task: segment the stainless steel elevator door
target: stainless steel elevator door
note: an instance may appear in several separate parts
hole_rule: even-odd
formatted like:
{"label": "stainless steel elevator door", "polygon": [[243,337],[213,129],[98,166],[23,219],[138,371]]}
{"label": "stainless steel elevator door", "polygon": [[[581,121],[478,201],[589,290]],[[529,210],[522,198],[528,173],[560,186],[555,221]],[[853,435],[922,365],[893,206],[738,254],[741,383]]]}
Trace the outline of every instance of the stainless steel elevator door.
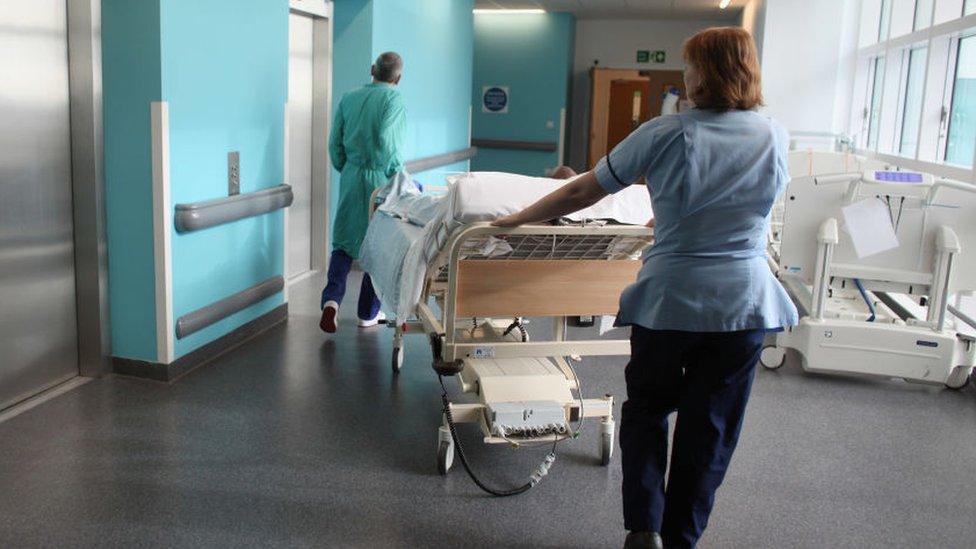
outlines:
{"label": "stainless steel elevator door", "polygon": [[295,278],[311,270],[312,220],[312,122],[313,94],[313,18],[290,13],[289,20],[289,37],[288,127],[289,137],[289,183],[293,188],[294,200],[289,210],[287,278]]}
{"label": "stainless steel elevator door", "polygon": [[78,375],[77,339],[72,212],[66,8],[66,0],[32,0],[28,2],[0,1],[0,410]]}

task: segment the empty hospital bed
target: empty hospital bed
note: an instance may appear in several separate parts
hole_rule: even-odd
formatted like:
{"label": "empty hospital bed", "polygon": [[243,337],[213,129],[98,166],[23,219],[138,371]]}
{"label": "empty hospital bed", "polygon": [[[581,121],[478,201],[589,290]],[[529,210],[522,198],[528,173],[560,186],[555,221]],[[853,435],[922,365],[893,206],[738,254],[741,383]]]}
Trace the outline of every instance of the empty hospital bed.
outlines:
{"label": "empty hospital bed", "polygon": [[[573,437],[585,417],[599,420],[601,432],[599,453],[602,464],[611,462],[614,429],[612,396],[584,399],[572,363],[584,356],[629,354],[629,341],[600,339],[568,340],[565,320],[571,316],[616,314],[620,292],[636,278],[641,253],[652,241],[652,231],[642,225],[652,216],[645,188],[619,194],[559,224],[494,228],[487,221],[525,206],[565,182],[508,175],[475,173],[454,177],[445,196],[438,200],[407,196],[406,200],[388,198],[373,217],[363,250],[364,265],[386,303],[385,307],[396,310],[392,364],[395,371],[403,364],[403,337],[413,334],[426,335],[432,351],[434,370],[441,376],[455,376],[463,393],[470,395],[468,402],[445,402],[444,420],[438,431],[437,462],[441,475],[452,467],[456,449],[454,430],[457,423],[473,423],[479,426],[486,443],[516,445],[558,441]],[[553,324],[552,338],[546,341],[529,341],[522,319],[528,317],[551,317]],[[530,484],[539,481],[549,464],[542,465]],[[419,211],[421,219],[405,222]]]}
{"label": "empty hospital bed", "polygon": [[[973,318],[958,307],[960,299],[974,288],[976,261],[966,247],[976,240],[976,186],[940,180],[924,174],[887,170],[883,164],[842,153],[817,153],[808,157],[796,152],[791,158],[792,180],[784,196],[781,226],[771,240],[771,264],[802,313],[799,325],[776,335],[774,344],[763,350],[760,362],[769,369],[781,366],[788,348],[798,353],[803,369],[814,372],[859,374],[960,387],[966,383],[976,361]],[[850,227],[856,220],[848,207],[868,201],[885,210],[883,217],[891,226],[897,244],[878,253],[860,253],[853,237],[877,234],[883,229]]]}

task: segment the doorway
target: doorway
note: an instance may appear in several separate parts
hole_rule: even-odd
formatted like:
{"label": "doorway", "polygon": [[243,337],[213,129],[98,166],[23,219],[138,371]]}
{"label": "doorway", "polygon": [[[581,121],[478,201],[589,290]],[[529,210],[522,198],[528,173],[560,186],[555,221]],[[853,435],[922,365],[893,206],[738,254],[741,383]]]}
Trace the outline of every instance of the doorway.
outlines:
{"label": "doorway", "polygon": [[591,84],[587,162],[590,169],[616,145],[641,124],[661,114],[662,100],[665,92],[671,88],[679,89],[681,99],[686,97],[682,71],[670,70],[646,70],[597,68],[591,69]]}
{"label": "doorway", "polygon": [[37,0],[30,2],[0,2],[0,71],[5,76],[0,94],[0,170],[0,358],[0,411],[79,375],[78,330],[76,299],[68,49],[67,7],[65,0]]}
{"label": "doorway", "polygon": [[329,169],[327,145],[331,96],[331,35],[329,6],[322,1],[292,0],[289,18],[289,54],[288,103],[286,111],[286,165],[287,183],[291,185],[294,197],[291,207],[286,210],[285,278],[291,284],[325,268],[328,242],[328,203]]}

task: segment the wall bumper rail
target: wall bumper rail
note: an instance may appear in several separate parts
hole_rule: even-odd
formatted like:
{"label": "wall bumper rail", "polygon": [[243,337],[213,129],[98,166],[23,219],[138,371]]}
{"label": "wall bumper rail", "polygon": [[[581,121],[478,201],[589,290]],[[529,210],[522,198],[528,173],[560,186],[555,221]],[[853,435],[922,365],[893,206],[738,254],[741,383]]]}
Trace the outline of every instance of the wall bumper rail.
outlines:
{"label": "wall bumper rail", "polygon": [[206,306],[179,317],[176,322],[176,336],[180,339],[198,331],[282,291],[284,287],[284,280],[282,276],[275,276],[253,286]]}
{"label": "wall bumper rail", "polygon": [[468,147],[468,148],[442,154],[422,158],[409,161],[405,165],[406,170],[411,173],[417,173],[452,164],[473,158],[477,153],[477,147]]}
{"label": "wall bumper rail", "polygon": [[472,139],[472,145],[479,148],[519,150],[528,151],[551,152],[557,151],[559,145],[555,142],[526,141],[514,140],[492,139]]}
{"label": "wall bumper rail", "polygon": [[234,195],[217,199],[193,203],[179,204],[175,205],[175,229],[181,233],[195,231],[238,220],[259,215],[290,206],[294,200],[291,185],[283,184],[277,186],[252,192]]}

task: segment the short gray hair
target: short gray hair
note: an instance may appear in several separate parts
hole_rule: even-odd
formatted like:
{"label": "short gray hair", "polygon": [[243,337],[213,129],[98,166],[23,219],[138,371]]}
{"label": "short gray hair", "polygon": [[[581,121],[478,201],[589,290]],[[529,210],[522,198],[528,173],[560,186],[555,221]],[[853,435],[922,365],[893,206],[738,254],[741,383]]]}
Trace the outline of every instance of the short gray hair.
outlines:
{"label": "short gray hair", "polygon": [[391,51],[380,54],[372,67],[371,74],[377,80],[384,82],[392,83],[401,73],[403,66],[403,61],[400,55]]}

